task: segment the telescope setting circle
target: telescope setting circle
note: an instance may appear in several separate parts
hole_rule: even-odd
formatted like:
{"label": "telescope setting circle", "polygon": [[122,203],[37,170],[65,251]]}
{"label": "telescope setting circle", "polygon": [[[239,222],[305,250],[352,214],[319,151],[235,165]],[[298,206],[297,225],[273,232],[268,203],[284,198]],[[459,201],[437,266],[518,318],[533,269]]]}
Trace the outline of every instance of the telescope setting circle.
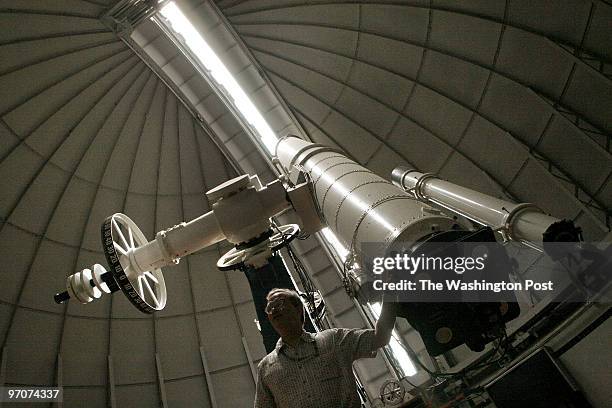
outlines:
{"label": "telescope setting circle", "polygon": [[217,265],[218,269],[222,271],[233,270],[242,268],[249,259],[268,251],[272,253],[289,244],[292,240],[296,238],[300,231],[298,224],[287,224],[276,228],[277,232],[272,235],[266,240],[249,247],[240,249],[235,247],[230,250],[218,260]]}
{"label": "telescope setting circle", "polygon": [[109,217],[103,222],[101,231],[104,253],[116,282],[131,303],[144,313],[151,313],[164,309],[167,299],[167,293],[165,283],[161,269],[155,269],[151,271],[140,271],[132,260],[134,250],[148,242],[145,236],[133,221],[127,216],[119,212]]}

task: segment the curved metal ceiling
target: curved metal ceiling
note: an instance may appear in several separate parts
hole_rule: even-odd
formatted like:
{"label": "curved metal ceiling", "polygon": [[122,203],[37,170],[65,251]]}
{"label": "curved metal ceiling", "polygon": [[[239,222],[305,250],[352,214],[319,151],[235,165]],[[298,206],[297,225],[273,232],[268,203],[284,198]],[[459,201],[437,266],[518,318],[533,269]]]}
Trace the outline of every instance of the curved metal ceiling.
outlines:
{"label": "curved metal ceiling", "polygon": [[[216,247],[189,257],[165,274],[171,296],[166,309],[152,317],[139,314],[122,296],[107,297],[92,305],[55,306],[50,295],[65,286],[65,276],[102,259],[99,227],[105,217],[120,210],[134,219],[147,236],[209,210],[202,192],[234,176],[237,157],[226,158],[214,139],[225,130],[232,136],[238,128],[231,118],[212,134],[129,47],[99,21],[115,0],[68,0],[61,2],[29,0],[0,5],[0,247],[3,260],[0,290],[0,383],[22,385],[64,384],[66,406],[106,406],[117,402],[131,406],[211,404],[208,383],[219,406],[250,406],[254,387],[244,343],[255,361],[263,356],[248,286],[243,276],[218,272],[213,265],[223,249]],[[395,165],[409,165],[490,194],[534,203],[556,216],[575,219],[590,240],[607,233],[612,200],[610,142],[612,131],[612,7],[604,1],[555,1],[541,5],[528,1],[238,1],[226,0],[216,4],[312,140],[341,147],[346,153],[386,178]],[[201,0],[178,2],[196,14],[203,10]]]}
{"label": "curved metal ceiling", "polygon": [[526,1],[463,2],[459,1],[314,1],[218,1],[218,5],[315,141],[340,146],[357,160],[385,177],[399,164],[411,166],[490,194],[535,203],[554,216],[576,219],[592,240],[600,237],[608,228],[612,201],[610,148],[612,101],[612,42],[612,6],[600,1],[561,1],[541,3]]}

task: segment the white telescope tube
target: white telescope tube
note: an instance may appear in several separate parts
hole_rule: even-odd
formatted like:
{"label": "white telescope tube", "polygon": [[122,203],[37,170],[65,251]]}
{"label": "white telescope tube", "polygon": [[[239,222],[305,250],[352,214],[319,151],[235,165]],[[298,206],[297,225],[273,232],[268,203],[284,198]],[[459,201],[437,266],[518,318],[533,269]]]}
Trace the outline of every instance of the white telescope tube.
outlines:
{"label": "white telescope tube", "polygon": [[539,249],[543,249],[543,235],[551,225],[559,222],[560,220],[545,214],[533,204],[525,203],[519,204],[503,200],[445,181],[430,173],[422,173],[403,167],[397,167],[392,174],[393,183],[408,191],[412,191],[417,198],[424,201],[429,201],[466,217],[480,224],[489,226],[495,229],[499,229],[507,238],[525,243],[531,246],[535,245]]}
{"label": "white telescope tube", "polygon": [[349,250],[358,249],[361,243],[370,242],[383,243],[385,248],[399,240],[415,242],[434,232],[449,230],[455,222],[452,218],[441,215],[429,206],[416,200],[401,189],[351,160],[336,150],[319,144],[314,144],[292,136],[280,140],[276,148],[276,157],[288,174],[294,167],[308,174],[313,184],[315,197],[321,212],[329,227]]}

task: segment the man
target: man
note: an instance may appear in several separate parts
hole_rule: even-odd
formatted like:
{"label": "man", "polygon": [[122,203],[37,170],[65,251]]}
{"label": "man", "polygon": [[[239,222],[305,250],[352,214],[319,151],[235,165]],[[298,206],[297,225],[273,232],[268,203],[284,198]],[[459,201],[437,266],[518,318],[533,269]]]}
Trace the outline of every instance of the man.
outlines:
{"label": "man", "polygon": [[356,359],[375,356],[376,350],[389,342],[395,321],[396,313],[393,303],[385,303],[375,329],[346,329],[338,328],[330,329],[314,334],[303,331],[304,317],[304,308],[299,296],[296,292],[286,289],[272,289],[267,296],[266,312],[273,327],[280,336],[274,351],[264,357],[258,366],[258,377],[254,408],[357,408],[361,406],[351,365]]}

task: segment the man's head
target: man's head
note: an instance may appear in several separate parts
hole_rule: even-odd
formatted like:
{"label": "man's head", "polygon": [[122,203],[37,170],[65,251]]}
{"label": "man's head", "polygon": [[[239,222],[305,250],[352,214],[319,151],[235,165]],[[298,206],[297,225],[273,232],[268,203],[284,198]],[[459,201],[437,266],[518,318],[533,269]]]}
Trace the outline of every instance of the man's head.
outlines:
{"label": "man's head", "polygon": [[283,337],[300,334],[303,330],[304,318],[304,310],[302,302],[298,294],[294,290],[274,288],[270,291],[266,297],[267,302],[266,311],[269,321],[280,336]]}

